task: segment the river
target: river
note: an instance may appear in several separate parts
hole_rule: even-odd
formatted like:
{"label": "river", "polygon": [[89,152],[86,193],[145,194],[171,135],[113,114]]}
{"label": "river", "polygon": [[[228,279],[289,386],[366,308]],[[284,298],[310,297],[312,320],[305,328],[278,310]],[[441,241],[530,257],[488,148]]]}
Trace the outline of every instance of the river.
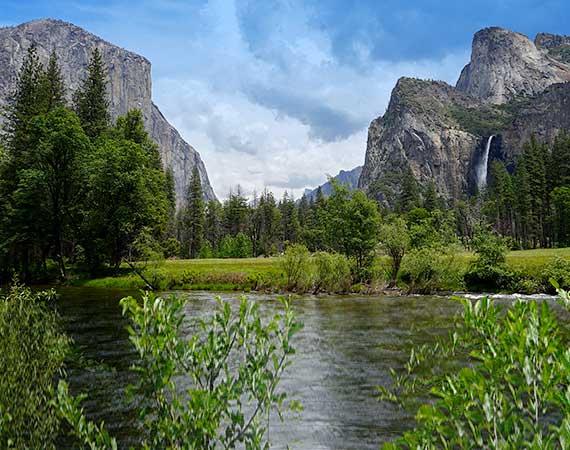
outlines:
{"label": "river", "polygon": [[[438,334],[446,333],[460,310],[459,303],[445,297],[333,296],[304,296],[293,302],[298,319],[306,325],[293,342],[298,351],[285,375],[282,386],[305,407],[299,417],[291,417],[284,423],[271,421],[270,436],[273,448],[316,449],[377,449],[381,443],[394,438],[413,425],[413,417],[393,406],[377,400],[376,385],[390,383],[389,369],[400,367],[407,359],[411,346],[433,341]],[[125,328],[128,322],[122,317],[118,301],[126,292],[79,288],[60,289],[61,299],[59,307],[66,329],[80,349],[84,364],[68,369],[68,377],[74,393],[81,391],[89,395],[84,405],[89,417],[97,421],[104,421],[123,449],[138,442],[135,412],[126,404],[124,389],[133,379],[129,368],[135,358]],[[208,314],[216,305],[212,293],[193,293],[186,312],[190,315]],[[275,296],[253,294],[249,297],[260,302],[264,313],[273,313],[279,306]],[[221,294],[222,298],[235,298],[236,294]]]}

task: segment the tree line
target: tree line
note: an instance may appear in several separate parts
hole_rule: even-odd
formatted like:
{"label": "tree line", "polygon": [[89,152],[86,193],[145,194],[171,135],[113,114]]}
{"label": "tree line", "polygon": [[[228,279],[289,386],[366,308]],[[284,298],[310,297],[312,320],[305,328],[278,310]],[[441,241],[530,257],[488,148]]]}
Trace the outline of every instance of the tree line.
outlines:
{"label": "tree line", "polygon": [[563,131],[558,134],[551,146],[540,142],[534,137],[525,145],[522,154],[517,160],[515,169],[510,174],[502,161],[494,161],[491,166],[491,180],[489,188],[483,195],[484,202],[482,208],[483,215],[498,233],[511,239],[512,246],[517,248],[558,247],[570,246],[570,133]]}

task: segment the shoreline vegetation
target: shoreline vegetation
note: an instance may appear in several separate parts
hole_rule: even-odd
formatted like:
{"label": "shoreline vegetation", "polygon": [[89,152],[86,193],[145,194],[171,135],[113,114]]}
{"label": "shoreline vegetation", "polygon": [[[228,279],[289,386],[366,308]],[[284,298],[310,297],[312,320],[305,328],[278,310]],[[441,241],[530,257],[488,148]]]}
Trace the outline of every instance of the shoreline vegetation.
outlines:
{"label": "shoreline vegetation", "polygon": [[[288,292],[329,294],[342,293],[376,294],[387,292],[415,293],[408,283],[400,276],[394,288],[389,287],[390,258],[386,255],[376,256],[373,267],[373,280],[368,284],[353,283],[328,289],[324,286],[314,289],[314,280],[304,280],[293,286],[288,286],[285,264],[285,257],[209,259],[170,259],[148,264],[143,273],[158,290],[193,290],[227,292],[249,292],[254,291],[284,293]],[[557,260],[570,261],[570,248],[510,251],[506,256],[506,266],[526,281],[526,286],[513,286],[519,289],[491,289],[486,291],[511,293],[532,294],[546,292],[552,293],[549,288],[549,269]],[[119,275],[90,278],[84,278],[79,274],[69,280],[68,285],[79,287],[85,287],[133,290],[147,288],[143,279],[125,265]],[[415,292],[417,293],[466,292],[479,293],[485,289],[468,289],[463,278],[477,257],[474,252],[462,252],[454,255],[452,266],[456,276],[449,276],[430,287],[429,292]],[[308,266],[315,265],[315,256],[308,256]],[[404,256],[402,263],[406,266],[408,256]],[[311,272],[302,274],[311,277]]]}

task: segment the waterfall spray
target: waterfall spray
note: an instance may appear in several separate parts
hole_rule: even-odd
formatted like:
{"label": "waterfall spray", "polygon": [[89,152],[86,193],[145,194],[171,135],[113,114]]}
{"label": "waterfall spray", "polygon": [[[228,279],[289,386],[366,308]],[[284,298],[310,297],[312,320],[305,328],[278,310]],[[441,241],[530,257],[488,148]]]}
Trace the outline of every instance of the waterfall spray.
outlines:
{"label": "waterfall spray", "polygon": [[477,185],[479,190],[482,190],[487,185],[487,181],[488,163],[491,144],[494,137],[492,134],[488,139],[486,145],[482,160],[478,166],[476,171],[477,179]]}

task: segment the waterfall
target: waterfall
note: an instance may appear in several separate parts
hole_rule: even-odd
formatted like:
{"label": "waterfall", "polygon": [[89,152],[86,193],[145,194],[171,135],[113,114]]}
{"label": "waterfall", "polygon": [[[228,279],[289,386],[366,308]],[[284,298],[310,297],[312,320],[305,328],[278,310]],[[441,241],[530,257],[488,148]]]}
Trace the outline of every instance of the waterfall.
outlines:
{"label": "waterfall", "polygon": [[486,145],[484,153],[482,158],[476,170],[477,180],[477,185],[479,190],[482,190],[487,185],[487,181],[488,163],[491,144],[494,137],[492,134],[488,139]]}

